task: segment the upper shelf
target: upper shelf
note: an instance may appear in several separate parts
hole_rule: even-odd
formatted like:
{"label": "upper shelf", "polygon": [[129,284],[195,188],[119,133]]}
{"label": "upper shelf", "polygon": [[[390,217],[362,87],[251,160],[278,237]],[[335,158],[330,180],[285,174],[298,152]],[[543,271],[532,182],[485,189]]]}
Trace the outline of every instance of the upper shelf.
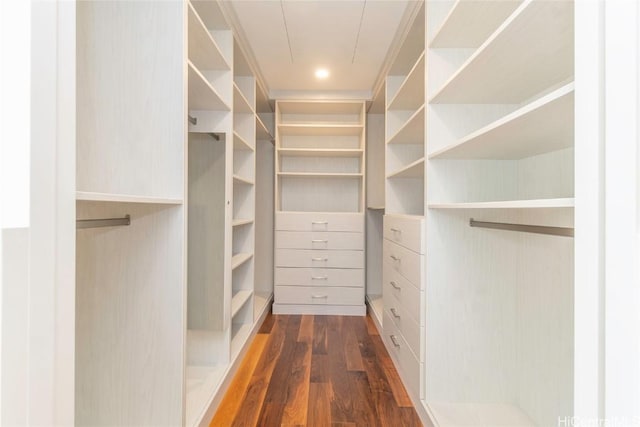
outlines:
{"label": "upper shelf", "polygon": [[217,92],[197,69],[191,61],[188,61],[188,106],[189,110],[205,110],[230,111],[231,109],[227,103],[223,100]]}
{"label": "upper shelf", "polygon": [[76,201],[83,201],[107,202],[120,203],[134,203],[155,204],[174,205],[178,205],[183,203],[182,199],[164,198],[144,196],[124,194],[103,193],[78,191],[76,193]]}
{"label": "upper shelf", "polygon": [[281,135],[300,136],[356,136],[362,134],[364,127],[360,125],[322,124],[308,123],[310,124],[282,124],[278,126],[279,131]]}
{"label": "upper shelf", "polygon": [[424,177],[424,167],[425,161],[424,157],[419,159],[392,173],[387,176],[388,179],[395,178],[420,178]]}
{"label": "upper shelf", "polygon": [[516,10],[431,98],[430,103],[458,103],[467,104],[484,103],[488,104],[495,103],[519,104],[548,88],[554,85],[572,78],[574,70],[573,57],[573,2],[565,1],[527,0]]}
{"label": "upper shelf", "polygon": [[256,115],[256,140],[267,140],[272,141],[273,137],[262,120],[259,116],[260,115]]}
{"label": "upper shelf", "polygon": [[536,199],[514,200],[499,201],[477,202],[429,203],[428,207],[431,209],[538,209],[561,208],[573,208],[575,205],[575,198],[552,198],[550,199]]}
{"label": "upper shelf", "polygon": [[362,102],[338,101],[288,101],[279,101],[278,106],[280,114],[311,115],[358,115],[363,113],[363,106]]}
{"label": "upper shelf", "polygon": [[520,159],[569,147],[574,144],[574,84],[570,83],[494,122],[470,134],[447,147],[429,154],[429,159]]}
{"label": "upper shelf", "polygon": [[361,157],[363,152],[361,149],[322,149],[312,148],[308,149],[290,148],[279,148],[278,153],[283,156],[296,157]]}
{"label": "upper shelf", "polygon": [[457,0],[430,42],[430,48],[476,48],[481,45],[516,8],[521,4],[523,0]]}
{"label": "upper shelf", "polygon": [[224,57],[222,52],[191,3],[188,3],[188,54],[189,60],[197,66],[201,70],[230,70],[230,66]]}
{"label": "upper shelf", "polygon": [[244,150],[253,151],[254,149],[250,144],[235,131],[233,133],[234,149],[237,150]]}
{"label": "upper shelf", "polygon": [[246,97],[242,92],[236,83],[234,81],[233,85],[234,93],[234,113],[247,113],[254,114],[253,108],[250,103]]}
{"label": "upper shelf", "polygon": [[424,144],[425,130],[424,126],[425,122],[424,105],[422,105],[402,126],[397,132],[388,139],[387,144],[417,144],[421,145]]}
{"label": "upper shelf", "polygon": [[387,109],[392,110],[415,110],[424,104],[425,76],[425,54],[423,52],[398,89],[395,95],[388,104]]}

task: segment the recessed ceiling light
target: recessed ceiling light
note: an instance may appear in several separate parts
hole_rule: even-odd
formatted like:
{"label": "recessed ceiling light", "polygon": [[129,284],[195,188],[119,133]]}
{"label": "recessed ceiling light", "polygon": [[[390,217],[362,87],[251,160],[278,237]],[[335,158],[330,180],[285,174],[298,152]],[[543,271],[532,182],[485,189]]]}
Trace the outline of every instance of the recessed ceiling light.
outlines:
{"label": "recessed ceiling light", "polygon": [[324,79],[328,78],[329,74],[329,72],[328,70],[323,68],[320,68],[315,71],[315,77],[319,79]]}

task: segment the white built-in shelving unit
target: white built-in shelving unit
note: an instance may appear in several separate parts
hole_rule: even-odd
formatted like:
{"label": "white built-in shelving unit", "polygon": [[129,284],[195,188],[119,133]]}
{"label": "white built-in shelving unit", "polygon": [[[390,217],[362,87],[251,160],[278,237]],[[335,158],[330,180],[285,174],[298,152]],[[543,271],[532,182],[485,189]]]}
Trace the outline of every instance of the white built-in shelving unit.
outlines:
{"label": "white built-in shelving unit", "polygon": [[470,227],[470,220],[569,228],[574,226],[574,4],[570,1],[458,1],[426,3],[426,76],[426,135],[426,254],[426,374],[425,407],[436,425],[555,425],[560,417],[573,415],[574,395],[574,317],[574,240],[569,237]]}
{"label": "white built-in shelving unit", "polygon": [[272,280],[255,280],[255,266],[273,263],[273,232],[262,235],[260,250],[256,249],[256,228],[273,227],[273,213],[256,215],[256,186],[269,195],[273,195],[273,180],[258,180],[256,152],[272,153],[273,112],[235,40],[221,1],[195,1],[182,2],[82,2],[77,4],[77,153],[76,194],[78,219],[118,219],[129,215],[130,225],[78,229],[76,247],[76,337],[75,420],[76,424],[145,425],[198,425],[208,423],[248,343],[269,309],[273,293]]}
{"label": "white built-in shelving unit", "polygon": [[275,288],[274,313],[341,314],[364,314],[364,226],[365,192],[365,103],[361,101],[276,101],[275,205]]}
{"label": "white built-in shelving unit", "polygon": [[424,3],[418,3],[415,8],[411,23],[386,78],[384,143],[385,208],[383,220],[379,230],[381,250],[381,293],[377,298],[369,297],[369,305],[381,331],[382,338],[410,396],[417,402],[424,396],[425,347],[424,262],[425,255],[424,232],[425,145],[426,112],[425,107],[425,75],[427,63],[425,55],[425,35]]}

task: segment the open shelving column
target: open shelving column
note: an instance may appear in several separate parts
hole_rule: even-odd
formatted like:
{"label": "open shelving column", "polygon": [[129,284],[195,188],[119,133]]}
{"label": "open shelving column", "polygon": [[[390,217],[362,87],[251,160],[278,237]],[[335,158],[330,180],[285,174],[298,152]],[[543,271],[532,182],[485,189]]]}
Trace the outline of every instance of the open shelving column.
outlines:
{"label": "open shelving column", "polygon": [[226,373],[229,362],[231,294],[232,235],[231,231],[233,190],[235,171],[233,160],[235,143],[233,108],[236,101],[233,89],[233,40],[230,28],[226,24],[217,2],[194,1],[187,3],[188,13],[188,117],[184,120],[189,122],[188,155],[188,238],[186,380],[186,400],[184,425],[193,426],[203,419]]}
{"label": "open shelving column", "polygon": [[274,313],[289,314],[334,314],[361,315],[365,313],[364,276],[365,147],[365,104],[361,101],[348,101],[278,100],[276,105],[275,204],[275,260]]}
{"label": "open shelving column", "polygon": [[560,417],[573,415],[573,239],[566,237],[471,228],[469,220],[573,228],[574,190],[573,1],[476,1],[428,2],[427,7],[427,200],[427,340],[426,405],[435,423],[442,426],[466,424],[555,425]]}

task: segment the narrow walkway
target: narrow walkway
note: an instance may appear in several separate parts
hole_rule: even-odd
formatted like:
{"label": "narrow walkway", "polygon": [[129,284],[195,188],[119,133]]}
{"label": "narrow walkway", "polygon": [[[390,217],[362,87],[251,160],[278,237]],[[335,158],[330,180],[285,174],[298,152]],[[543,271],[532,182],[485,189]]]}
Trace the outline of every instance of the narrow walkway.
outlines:
{"label": "narrow walkway", "polygon": [[404,388],[380,337],[370,317],[269,315],[252,343],[210,426],[344,426],[421,426],[420,421]]}

